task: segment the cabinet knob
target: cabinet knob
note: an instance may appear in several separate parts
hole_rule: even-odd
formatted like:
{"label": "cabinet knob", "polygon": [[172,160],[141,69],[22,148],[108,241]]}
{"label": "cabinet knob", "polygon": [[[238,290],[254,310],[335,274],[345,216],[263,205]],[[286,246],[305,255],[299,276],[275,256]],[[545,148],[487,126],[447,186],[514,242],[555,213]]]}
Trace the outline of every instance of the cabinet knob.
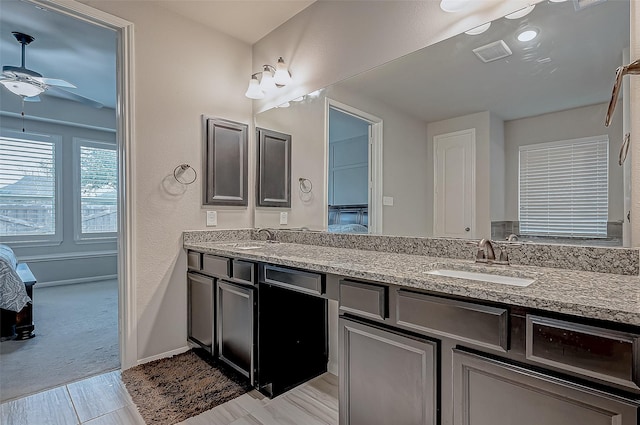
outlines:
{"label": "cabinet knob", "polygon": [[465,231],[468,232],[470,231],[470,227],[465,227]]}

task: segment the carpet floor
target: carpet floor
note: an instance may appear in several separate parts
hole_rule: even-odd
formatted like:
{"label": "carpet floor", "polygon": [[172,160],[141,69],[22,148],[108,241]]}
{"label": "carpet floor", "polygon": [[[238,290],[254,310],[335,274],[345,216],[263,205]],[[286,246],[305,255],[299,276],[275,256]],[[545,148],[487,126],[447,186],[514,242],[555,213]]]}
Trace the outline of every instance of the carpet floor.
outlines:
{"label": "carpet floor", "polygon": [[172,425],[211,409],[218,405],[233,399],[247,392],[250,388],[246,379],[233,370],[221,363],[206,357],[196,349],[172,357],[154,361],[122,371],[122,379],[137,408],[146,423],[157,425]]}
{"label": "carpet floor", "polygon": [[34,285],[34,313],[35,337],[29,340],[17,341],[4,341],[0,343],[0,398],[2,402],[51,388],[116,369],[120,368],[118,337],[118,286],[116,280],[89,283],[39,288]]}

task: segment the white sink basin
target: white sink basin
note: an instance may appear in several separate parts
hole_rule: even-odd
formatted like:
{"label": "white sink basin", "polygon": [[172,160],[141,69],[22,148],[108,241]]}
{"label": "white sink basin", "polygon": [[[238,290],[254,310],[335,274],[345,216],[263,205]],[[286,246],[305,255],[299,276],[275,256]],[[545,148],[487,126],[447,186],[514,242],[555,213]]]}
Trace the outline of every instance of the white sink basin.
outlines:
{"label": "white sink basin", "polygon": [[533,283],[536,280],[527,278],[515,277],[493,274],[460,270],[438,269],[425,272],[428,274],[465,279],[486,282],[523,287],[525,287]]}

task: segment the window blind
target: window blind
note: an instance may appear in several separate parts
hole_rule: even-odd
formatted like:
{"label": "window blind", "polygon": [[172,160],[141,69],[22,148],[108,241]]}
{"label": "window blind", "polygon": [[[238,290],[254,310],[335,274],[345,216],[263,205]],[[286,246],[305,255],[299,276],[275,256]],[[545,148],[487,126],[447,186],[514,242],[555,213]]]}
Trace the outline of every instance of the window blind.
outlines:
{"label": "window blind", "polygon": [[593,138],[522,146],[519,153],[520,170],[519,175],[519,209],[520,233],[526,235],[570,237],[590,237],[595,238],[607,236],[608,202],[608,136],[602,136]]}
{"label": "window blind", "polygon": [[115,149],[107,149],[86,145],[80,145],[80,181],[81,201],[80,205],[81,233],[111,233],[117,231],[117,158]]}
{"label": "window blind", "polygon": [[55,144],[51,142],[17,139],[2,137],[0,141],[0,236],[45,235],[54,235],[56,230],[55,191],[56,172],[55,167]]}

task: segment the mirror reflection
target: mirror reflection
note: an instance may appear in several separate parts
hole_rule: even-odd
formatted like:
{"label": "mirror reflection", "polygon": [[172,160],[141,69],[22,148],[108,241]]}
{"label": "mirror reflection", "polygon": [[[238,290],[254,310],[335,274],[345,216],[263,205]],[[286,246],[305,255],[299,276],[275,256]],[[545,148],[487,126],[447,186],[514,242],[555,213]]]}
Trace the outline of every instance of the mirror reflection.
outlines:
{"label": "mirror reflection", "polygon": [[[541,2],[525,17],[495,20],[486,30],[460,34],[369,71],[255,116],[256,126],[292,135],[292,200],[288,226],[332,231],[377,233],[393,235],[505,239],[514,234],[521,241],[599,245],[623,245],[629,188],[629,160],[620,167],[617,156],[627,130],[628,96],[621,95],[611,127],[603,126],[616,68],[629,58],[629,1],[618,0],[591,2]],[[256,227],[278,227],[279,209],[255,208]],[[303,193],[297,186],[300,177],[313,182],[313,192]]]}

